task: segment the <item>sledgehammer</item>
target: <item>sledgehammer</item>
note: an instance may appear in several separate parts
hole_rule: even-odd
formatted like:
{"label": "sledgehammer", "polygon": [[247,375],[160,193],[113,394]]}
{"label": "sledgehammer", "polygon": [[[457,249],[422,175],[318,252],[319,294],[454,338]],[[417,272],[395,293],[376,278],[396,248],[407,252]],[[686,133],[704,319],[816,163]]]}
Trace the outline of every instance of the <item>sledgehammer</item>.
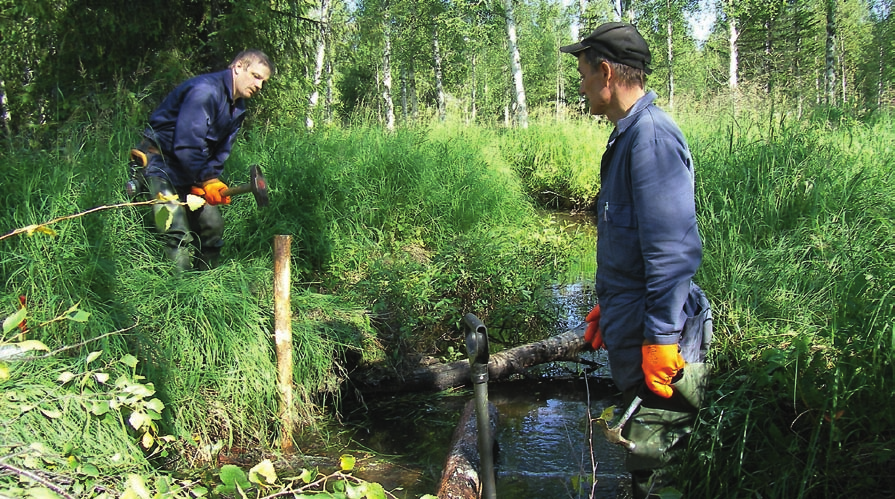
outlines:
{"label": "sledgehammer", "polygon": [[256,202],[259,207],[266,207],[269,203],[269,199],[267,191],[267,185],[266,180],[262,173],[259,165],[252,165],[250,168],[250,181],[246,183],[221,191],[222,196],[227,197],[251,192],[254,196]]}

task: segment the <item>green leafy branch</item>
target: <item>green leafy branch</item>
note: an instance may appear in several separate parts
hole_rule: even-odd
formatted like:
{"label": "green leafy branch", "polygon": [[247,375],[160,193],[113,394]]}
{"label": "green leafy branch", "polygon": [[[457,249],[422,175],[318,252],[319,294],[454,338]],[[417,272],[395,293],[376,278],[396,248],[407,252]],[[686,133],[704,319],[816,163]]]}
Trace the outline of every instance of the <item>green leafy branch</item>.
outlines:
{"label": "green leafy branch", "polygon": [[[190,210],[194,211],[205,204],[205,200],[201,197],[189,194],[186,202],[179,201],[177,195],[165,196],[160,195],[156,199],[99,206],[85,211],[69,215],[61,216],[40,224],[34,224],[14,230],[0,237],[0,241],[22,233],[32,237],[35,233],[39,233],[54,237],[58,234],[49,226],[66,220],[70,220],[101,211],[126,207],[173,204],[188,206]],[[162,226],[169,227],[174,217],[169,210],[163,209],[156,213],[156,222]]]}

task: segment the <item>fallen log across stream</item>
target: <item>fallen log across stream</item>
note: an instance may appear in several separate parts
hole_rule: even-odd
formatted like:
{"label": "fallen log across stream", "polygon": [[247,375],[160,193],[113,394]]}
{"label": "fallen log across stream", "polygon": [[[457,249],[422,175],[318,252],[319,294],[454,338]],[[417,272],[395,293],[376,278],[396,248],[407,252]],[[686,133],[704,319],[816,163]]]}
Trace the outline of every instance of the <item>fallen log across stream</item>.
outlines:
{"label": "fallen log across stream", "polygon": [[[543,340],[498,352],[491,355],[488,370],[490,380],[495,381],[507,378],[514,374],[519,374],[533,366],[550,362],[561,361],[582,362],[579,356],[587,346],[581,331],[571,330]],[[362,375],[352,379],[356,389],[363,393],[389,393],[413,391],[438,391],[470,384],[470,365],[468,359],[447,363],[439,363],[422,366],[400,376],[373,379]]]}
{"label": "fallen log across stream", "polygon": [[[477,426],[475,408],[475,400],[470,400],[463,410],[450,447],[436,495],[438,499],[479,499],[482,489],[482,483],[479,475],[480,461],[477,440]],[[489,403],[488,407],[491,436],[496,435],[498,412],[494,404]]]}

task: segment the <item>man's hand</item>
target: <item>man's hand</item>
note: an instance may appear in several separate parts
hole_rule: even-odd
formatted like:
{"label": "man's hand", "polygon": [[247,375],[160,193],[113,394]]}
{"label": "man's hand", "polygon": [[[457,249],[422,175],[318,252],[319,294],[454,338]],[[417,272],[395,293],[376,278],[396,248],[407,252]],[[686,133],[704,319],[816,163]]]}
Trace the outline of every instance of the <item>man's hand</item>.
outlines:
{"label": "man's hand", "polygon": [[230,196],[224,196],[220,193],[227,189],[227,185],[216,178],[200,183],[200,186],[193,186],[191,189],[191,193],[204,198],[209,205],[230,204],[231,200]]}
{"label": "man's hand", "polygon": [[605,347],[602,337],[602,333],[599,327],[600,315],[601,313],[599,304],[597,304],[589,313],[586,317],[587,324],[584,336],[585,342],[590,343],[594,350],[598,350]]}
{"label": "man's hand", "polygon": [[675,343],[667,345],[648,344],[642,345],[642,367],[646,385],[651,391],[664,398],[669,398],[673,395],[672,380],[686,364],[680,353],[679,345]]}

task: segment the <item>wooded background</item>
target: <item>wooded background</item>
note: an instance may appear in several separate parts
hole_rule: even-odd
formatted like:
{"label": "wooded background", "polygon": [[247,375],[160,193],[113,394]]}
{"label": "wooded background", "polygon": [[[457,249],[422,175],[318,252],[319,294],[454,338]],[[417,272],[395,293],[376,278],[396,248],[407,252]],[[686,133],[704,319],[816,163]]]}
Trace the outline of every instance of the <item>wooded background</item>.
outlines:
{"label": "wooded background", "polygon": [[[389,129],[431,118],[526,126],[530,115],[581,111],[575,60],[557,50],[606,21],[622,20],[634,23],[652,47],[654,71],[647,84],[658,91],[663,107],[698,105],[719,96],[768,100],[799,116],[817,106],[864,113],[892,105],[895,37],[891,0],[441,0],[139,0],[0,0],[0,46],[0,125],[8,136],[53,129],[54,125],[109,117],[136,127],[175,84],[190,75],[223,68],[239,50],[256,46],[272,56],[279,71],[253,105],[260,123],[310,128],[328,122],[347,124],[374,120]],[[694,38],[692,20],[709,18],[705,40]]]}

